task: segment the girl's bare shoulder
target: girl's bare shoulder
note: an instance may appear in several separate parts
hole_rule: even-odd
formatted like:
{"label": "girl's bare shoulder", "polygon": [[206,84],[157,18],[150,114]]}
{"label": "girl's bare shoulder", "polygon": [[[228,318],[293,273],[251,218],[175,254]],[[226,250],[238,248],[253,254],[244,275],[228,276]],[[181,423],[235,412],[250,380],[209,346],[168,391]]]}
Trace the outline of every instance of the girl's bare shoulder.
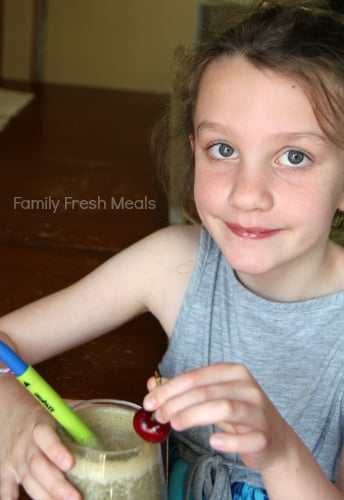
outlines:
{"label": "girl's bare shoulder", "polygon": [[199,247],[200,231],[200,227],[189,225],[176,225],[168,227],[153,234],[144,242],[147,261],[149,268],[149,278],[144,282],[149,285],[145,290],[145,295],[147,308],[158,318],[168,335],[171,333],[184,297],[194,266],[197,256]]}
{"label": "girl's bare shoulder", "polygon": [[193,265],[194,260],[198,253],[200,236],[200,226],[179,224],[175,225],[169,226],[153,234],[149,237],[155,249],[154,253],[158,254],[159,258],[159,262],[163,267],[167,266],[167,268],[175,268],[175,266],[188,266],[188,263]]}

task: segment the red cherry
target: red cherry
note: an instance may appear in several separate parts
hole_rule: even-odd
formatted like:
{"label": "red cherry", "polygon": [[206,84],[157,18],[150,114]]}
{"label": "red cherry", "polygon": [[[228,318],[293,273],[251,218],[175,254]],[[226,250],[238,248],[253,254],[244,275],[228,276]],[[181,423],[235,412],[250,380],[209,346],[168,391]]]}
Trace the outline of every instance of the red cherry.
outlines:
{"label": "red cherry", "polygon": [[169,423],[164,424],[157,421],[155,418],[154,412],[150,412],[145,410],[142,408],[135,412],[133,420],[133,425],[136,432],[141,437],[145,440],[150,441],[156,443],[164,441],[170,435],[171,427]]}

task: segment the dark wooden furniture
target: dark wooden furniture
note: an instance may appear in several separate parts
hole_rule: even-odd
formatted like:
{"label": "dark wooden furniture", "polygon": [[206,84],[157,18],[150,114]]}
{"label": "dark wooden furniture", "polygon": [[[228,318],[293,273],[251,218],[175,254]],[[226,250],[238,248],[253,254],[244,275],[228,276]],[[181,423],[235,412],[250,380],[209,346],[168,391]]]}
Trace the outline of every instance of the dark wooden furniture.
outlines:
{"label": "dark wooden furniture", "polygon": [[[0,315],[67,285],[84,275],[110,256],[138,239],[168,223],[168,210],[165,196],[158,181],[149,145],[149,135],[163,105],[163,97],[138,93],[36,84],[26,87],[14,82],[5,82],[5,87],[31,90],[36,95],[34,99],[0,134]],[[140,403],[145,392],[146,378],[152,374],[166,346],[165,336],[156,320],[148,314],[121,328],[85,345],[36,366],[37,370],[63,397],[77,399],[105,397],[129,400]],[[32,208],[32,200],[42,201],[40,207]],[[50,201],[60,202],[55,214]],[[21,499],[29,498],[23,492]]]}

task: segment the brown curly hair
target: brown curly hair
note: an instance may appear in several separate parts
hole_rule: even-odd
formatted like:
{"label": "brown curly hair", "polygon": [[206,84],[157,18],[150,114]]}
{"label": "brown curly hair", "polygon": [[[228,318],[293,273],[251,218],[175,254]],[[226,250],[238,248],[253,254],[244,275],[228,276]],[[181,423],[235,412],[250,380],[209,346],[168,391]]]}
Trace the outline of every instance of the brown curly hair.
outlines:
{"label": "brown curly hair", "polygon": [[201,79],[206,67],[213,61],[219,58],[239,55],[245,58],[256,67],[262,69],[266,68],[292,77],[299,82],[310,101],[317,119],[326,136],[334,143],[344,149],[344,16],[331,10],[329,2],[312,0],[259,0],[226,21],[225,28],[221,33],[211,32],[195,47],[189,51],[182,47],[177,50],[175,79],[168,112],[154,137],[155,148],[167,182],[171,204],[180,210],[187,221],[199,222],[193,194],[194,172],[194,159],[188,138],[194,133],[193,117]]}

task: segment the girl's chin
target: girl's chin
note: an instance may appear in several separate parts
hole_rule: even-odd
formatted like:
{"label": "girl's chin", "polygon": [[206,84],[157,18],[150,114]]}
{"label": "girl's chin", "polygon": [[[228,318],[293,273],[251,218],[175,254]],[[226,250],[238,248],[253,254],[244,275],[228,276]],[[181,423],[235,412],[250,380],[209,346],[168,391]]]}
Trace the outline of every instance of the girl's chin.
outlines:
{"label": "girl's chin", "polygon": [[266,274],[270,271],[272,271],[273,270],[265,266],[252,266],[247,265],[247,266],[242,265],[234,266],[230,264],[231,267],[239,277],[239,275],[256,276],[261,276]]}
{"label": "girl's chin", "polygon": [[264,274],[265,273],[271,271],[274,266],[267,261],[266,257],[260,252],[258,253],[254,252],[244,255],[242,251],[237,254],[230,252],[223,251],[223,255],[230,266],[235,272],[240,273],[254,275]]}

